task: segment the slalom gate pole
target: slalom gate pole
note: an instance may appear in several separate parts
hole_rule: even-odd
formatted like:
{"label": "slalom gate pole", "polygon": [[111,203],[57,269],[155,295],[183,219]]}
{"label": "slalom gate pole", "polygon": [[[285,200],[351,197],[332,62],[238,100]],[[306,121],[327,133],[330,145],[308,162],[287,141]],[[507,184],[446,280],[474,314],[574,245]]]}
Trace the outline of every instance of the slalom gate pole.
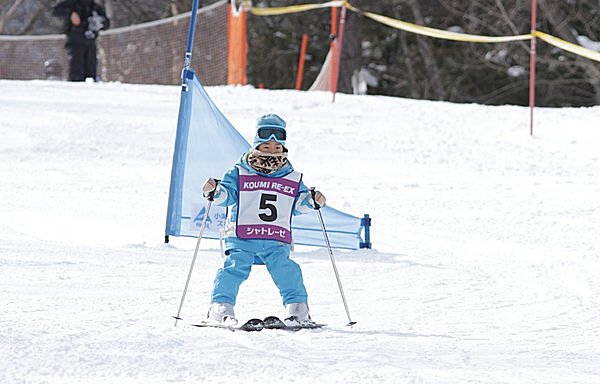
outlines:
{"label": "slalom gate pole", "polygon": [[194,0],[193,2],[190,23],[187,42],[185,57],[184,68],[182,72],[182,83],[187,87],[187,72],[191,66],[191,62],[193,45],[196,23],[197,14],[198,12],[199,0]]}
{"label": "slalom gate pole", "polygon": [[180,316],[182,308],[191,278],[193,270],[197,256],[200,244],[204,231],[206,227],[207,218],[208,218],[213,200],[214,200],[212,194],[208,198],[209,201],[206,210],[206,212],[202,221],[194,253],[188,274],[184,289],[182,295],[178,311],[176,316],[172,316],[175,318],[175,322],[174,326],[176,327],[179,320],[183,320]]}
{"label": "slalom gate pole", "polygon": [[315,191],[312,187],[311,193],[320,222],[323,234],[328,250],[339,289],[341,296],[345,309],[347,316],[349,322],[348,322],[347,326],[351,326],[357,323],[351,320],[351,318],[347,303],[339,274],[336,264],[332,249],[327,233],[322,215],[320,209],[321,208],[317,203],[315,199]]}

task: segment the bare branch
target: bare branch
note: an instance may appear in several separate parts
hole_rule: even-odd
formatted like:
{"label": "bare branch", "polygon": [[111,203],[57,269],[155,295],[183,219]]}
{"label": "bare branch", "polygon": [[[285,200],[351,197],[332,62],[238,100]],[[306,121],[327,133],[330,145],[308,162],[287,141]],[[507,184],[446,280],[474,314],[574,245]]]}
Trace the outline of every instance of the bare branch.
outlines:
{"label": "bare branch", "polygon": [[24,0],[16,0],[13,4],[8,10],[7,12],[0,16],[0,34],[4,34],[4,28],[6,20],[13,16],[13,15],[19,7],[23,1]]}

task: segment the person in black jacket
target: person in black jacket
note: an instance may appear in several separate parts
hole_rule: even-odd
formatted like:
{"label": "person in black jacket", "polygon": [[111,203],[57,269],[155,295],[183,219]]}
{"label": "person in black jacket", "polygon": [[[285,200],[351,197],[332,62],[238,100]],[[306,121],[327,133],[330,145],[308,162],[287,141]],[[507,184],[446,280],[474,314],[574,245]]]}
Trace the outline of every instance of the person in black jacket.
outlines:
{"label": "person in black jacket", "polygon": [[100,30],[105,30],[109,28],[110,22],[103,7],[95,3],[94,0],[64,0],[53,7],[53,15],[64,19],[65,25],[66,40],[65,47],[69,56],[69,81],[85,81],[86,78],[90,77],[97,81],[97,72],[96,39]]}

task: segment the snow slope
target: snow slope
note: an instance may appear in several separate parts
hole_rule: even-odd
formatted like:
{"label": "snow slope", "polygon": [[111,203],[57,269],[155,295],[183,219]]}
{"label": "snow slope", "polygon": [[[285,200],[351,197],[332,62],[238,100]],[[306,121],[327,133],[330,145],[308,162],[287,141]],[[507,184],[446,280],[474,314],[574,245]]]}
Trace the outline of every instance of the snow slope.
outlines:
{"label": "snow slope", "polygon": [[[373,251],[334,251],[355,327],[349,328],[326,249],[301,248],[293,256],[303,267],[313,318],[330,326],[319,331],[239,333],[188,326],[204,317],[214,274],[220,263],[219,243],[204,239],[182,313],[186,321],[174,328],[174,321],[196,241],[176,238],[168,246],[162,243],[180,87],[0,80],[0,383],[495,383],[600,383],[600,123],[600,108],[536,109],[536,133],[529,137],[528,108],[454,104],[383,97],[338,95],[332,105],[330,93],[256,90],[250,87],[210,87],[206,91],[245,137],[252,138],[254,119],[265,112],[278,112],[288,121],[290,158],[307,183],[324,191],[331,205],[358,216],[368,213],[373,217]],[[278,293],[263,267],[256,267],[241,290],[236,311],[241,319],[282,313]]]}

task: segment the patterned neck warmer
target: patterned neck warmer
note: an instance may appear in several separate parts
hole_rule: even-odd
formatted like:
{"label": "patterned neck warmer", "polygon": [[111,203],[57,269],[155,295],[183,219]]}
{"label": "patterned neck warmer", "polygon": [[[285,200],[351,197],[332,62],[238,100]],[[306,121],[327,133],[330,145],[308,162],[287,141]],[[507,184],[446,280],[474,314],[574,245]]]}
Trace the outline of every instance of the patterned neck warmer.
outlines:
{"label": "patterned neck warmer", "polygon": [[270,174],[276,171],[284,166],[288,163],[287,156],[287,152],[279,153],[267,153],[254,149],[249,152],[247,159],[249,165],[254,169],[259,172],[266,174]]}

